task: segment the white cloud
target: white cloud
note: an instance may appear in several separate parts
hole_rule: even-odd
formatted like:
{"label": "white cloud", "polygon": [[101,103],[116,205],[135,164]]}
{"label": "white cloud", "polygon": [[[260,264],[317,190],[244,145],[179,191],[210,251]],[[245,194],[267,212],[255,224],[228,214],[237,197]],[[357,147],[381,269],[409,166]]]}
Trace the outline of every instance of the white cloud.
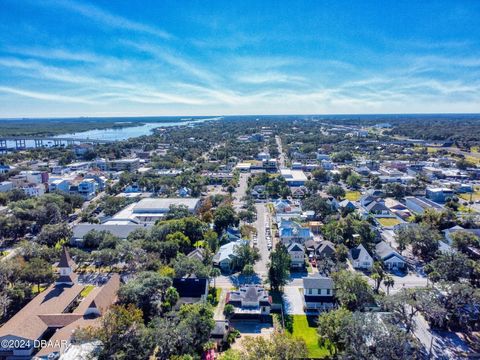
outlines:
{"label": "white cloud", "polygon": [[52,2],[56,5],[79,14],[101,24],[114,28],[121,29],[125,29],[137,32],[153,35],[160,38],[167,39],[174,38],[171,34],[154,26],[131,20],[121,16],[113,14],[93,5],[85,3],[81,3],[71,0],[63,0]]}
{"label": "white cloud", "polygon": [[39,100],[53,101],[57,102],[68,103],[95,104],[95,102],[90,100],[85,99],[75,96],[68,96],[56,94],[37,92],[21,89],[3,86],[0,86],[0,92],[8,93]]}

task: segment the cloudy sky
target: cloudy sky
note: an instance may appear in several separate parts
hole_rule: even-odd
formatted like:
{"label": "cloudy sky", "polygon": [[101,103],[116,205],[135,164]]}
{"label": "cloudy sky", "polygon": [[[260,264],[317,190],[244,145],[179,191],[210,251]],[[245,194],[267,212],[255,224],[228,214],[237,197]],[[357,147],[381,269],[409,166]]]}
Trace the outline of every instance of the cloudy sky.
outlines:
{"label": "cloudy sky", "polygon": [[480,112],[480,1],[297,1],[293,0],[215,1],[144,0],[140,1],[0,0],[0,117],[176,115],[385,113],[454,112]]}

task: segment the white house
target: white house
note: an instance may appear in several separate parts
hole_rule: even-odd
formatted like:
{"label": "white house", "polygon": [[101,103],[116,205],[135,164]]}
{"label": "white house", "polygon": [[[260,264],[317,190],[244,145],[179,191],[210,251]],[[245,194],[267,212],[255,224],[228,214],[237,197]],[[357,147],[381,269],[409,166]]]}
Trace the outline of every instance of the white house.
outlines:
{"label": "white house", "polygon": [[303,279],[304,307],[306,311],[311,310],[322,311],[331,310],[334,306],[334,284],[333,280],[329,277],[322,276],[317,274],[318,275],[305,277]]}
{"label": "white house", "polygon": [[354,248],[349,251],[348,257],[352,265],[355,269],[370,270],[373,266],[373,258],[364,247],[362,244],[361,244]]}
{"label": "white house", "polygon": [[291,260],[291,268],[303,268],[305,265],[305,248],[301,244],[295,243],[291,243],[287,248],[287,250],[290,256]]}

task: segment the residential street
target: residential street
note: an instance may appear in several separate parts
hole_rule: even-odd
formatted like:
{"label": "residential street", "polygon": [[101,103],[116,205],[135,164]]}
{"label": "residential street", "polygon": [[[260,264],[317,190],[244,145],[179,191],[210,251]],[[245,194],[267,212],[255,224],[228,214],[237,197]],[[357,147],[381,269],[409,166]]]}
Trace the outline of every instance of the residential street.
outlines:
{"label": "residential street", "polygon": [[237,187],[236,186],[235,191],[232,196],[233,196],[233,204],[234,208],[238,211],[241,207],[243,204],[242,198],[246,195],[246,193],[248,185],[248,179],[251,175],[248,173],[240,173],[239,183]]}
{"label": "residential street", "polygon": [[280,168],[284,168],[286,163],[285,158],[285,154],[284,154],[281,140],[280,136],[276,135],[275,138],[277,145],[279,153],[280,153],[279,158],[279,166]]}

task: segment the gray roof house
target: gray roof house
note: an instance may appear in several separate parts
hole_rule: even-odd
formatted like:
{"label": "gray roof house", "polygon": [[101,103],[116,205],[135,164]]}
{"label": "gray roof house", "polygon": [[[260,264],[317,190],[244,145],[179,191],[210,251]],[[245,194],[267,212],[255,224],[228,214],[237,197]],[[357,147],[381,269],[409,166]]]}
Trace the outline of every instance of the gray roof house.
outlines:
{"label": "gray roof house", "polygon": [[306,311],[323,311],[332,309],[334,306],[334,282],[330,277],[322,276],[317,274],[313,276],[304,277],[303,279],[304,307]]}
{"label": "gray roof house", "polygon": [[405,269],[406,265],[404,258],[387,243],[385,241],[381,241],[376,245],[375,250],[376,255],[384,264],[389,270]]}

